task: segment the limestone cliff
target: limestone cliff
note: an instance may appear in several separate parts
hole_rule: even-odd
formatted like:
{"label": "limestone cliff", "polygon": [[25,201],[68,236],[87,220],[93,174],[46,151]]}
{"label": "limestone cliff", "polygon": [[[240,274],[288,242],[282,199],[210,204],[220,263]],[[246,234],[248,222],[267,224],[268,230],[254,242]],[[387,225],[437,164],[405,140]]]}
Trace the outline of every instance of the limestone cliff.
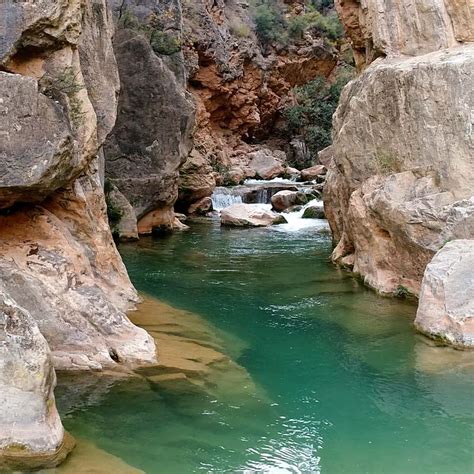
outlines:
{"label": "limestone cliff", "polygon": [[333,158],[325,194],[326,214],[330,222],[336,246],[332,258],[360,274],[369,285],[384,293],[419,293],[424,271],[431,258],[448,240],[473,238],[474,232],[474,201],[472,187],[474,180],[474,152],[472,130],[472,111],[474,107],[474,50],[473,11],[468,1],[436,1],[416,0],[408,6],[403,1],[381,2],[366,0],[338,0],[337,6],[353,44],[362,73],[345,88],[334,120],[334,143],[329,151]]}
{"label": "limestone cliff", "polygon": [[0,413],[0,455],[14,466],[29,457],[29,467],[52,465],[59,462],[63,448],[64,431],[55,410],[52,393],[55,383],[53,367],[64,369],[98,369],[115,367],[119,363],[133,364],[153,361],[155,357],[154,343],[148,335],[129,321],[125,313],[138,300],[115,246],[107,222],[105,200],[100,176],[101,160],[100,148],[115,122],[116,100],[119,84],[112,44],[113,25],[111,15],[104,0],[60,1],[41,0],[37,2],[1,2],[0,7],[0,201],[0,339],[4,348],[0,355],[0,380],[2,405],[10,408]]}

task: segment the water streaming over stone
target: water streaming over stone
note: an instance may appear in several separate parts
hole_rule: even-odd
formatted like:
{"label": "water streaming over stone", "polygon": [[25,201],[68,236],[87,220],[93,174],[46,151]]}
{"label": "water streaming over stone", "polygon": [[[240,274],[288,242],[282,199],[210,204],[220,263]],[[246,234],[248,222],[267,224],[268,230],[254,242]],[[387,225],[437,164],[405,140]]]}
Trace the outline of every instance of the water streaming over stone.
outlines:
{"label": "water streaming over stone", "polygon": [[241,195],[233,193],[232,188],[221,187],[217,187],[214,192],[211,198],[212,198],[213,209],[217,211],[221,210],[234,204],[238,204],[243,202]]}

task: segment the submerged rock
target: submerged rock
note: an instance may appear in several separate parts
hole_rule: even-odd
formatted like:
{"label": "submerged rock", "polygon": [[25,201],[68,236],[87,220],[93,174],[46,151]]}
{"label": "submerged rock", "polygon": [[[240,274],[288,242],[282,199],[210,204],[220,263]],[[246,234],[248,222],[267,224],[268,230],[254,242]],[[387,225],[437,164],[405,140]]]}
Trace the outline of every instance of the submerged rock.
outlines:
{"label": "submerged rock", "polygon": [[221,210],[221,223],[223,226],[244,227],[264,227],[278,224],[287,223],[286,219],[282,216],[264,208],[260,205],[256,204],[236,204]]}
{"label": "submerged rock", "polygon": [[447,342],[455,346],[474,348],[474,240],[455,240],[448,243],[439,251],[428,265],[425,272],[422,284],[418,311],[414,325],[422,332],[430,336]]}

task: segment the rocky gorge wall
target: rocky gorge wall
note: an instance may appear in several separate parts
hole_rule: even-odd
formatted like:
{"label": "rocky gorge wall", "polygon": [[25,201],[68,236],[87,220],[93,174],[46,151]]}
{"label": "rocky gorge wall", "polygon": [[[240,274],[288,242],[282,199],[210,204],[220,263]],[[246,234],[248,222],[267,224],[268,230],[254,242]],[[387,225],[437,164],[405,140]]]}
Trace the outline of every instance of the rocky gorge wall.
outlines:
{"label": "rocky gorge wall", "polygon": [[155,358],[154,342],[145,331],[134,326],[125,314],[139,300],[116,249],[108,224],[101,172],[103,165],[101,146],[115,123],[119,77],[112,47],[113,21],[105,0],[42,0],[37,2],[1,2],[0,7],[0,174],[0,399],[2,403],[0,418],[0,468],[31,468],[53,466],[59,463],[71,448],[56,410],[54,401],[55,369],[73,370],[114,368],[121,364],[129,365],[153,362]]}
{"label": "rocky gorge wall", "polygon": [[[325,206],[336,246],[332,256],[334,261],[351,269],[362,276],[367,284],[384,293],[404,295],[408,293],[419,295],[425,270],[432,258],[448,241],[474,238],[474,145],[472,132],[474,103],[474,11],[470,1],[434,1],[418,0],[407,5],[404,1],[380,2],[368,0],[339,0],[336,5],[353,45],[361,74],[345,88],[334,119],[333,146],[327,151],[334,159],[329,171],[325,195]],[[426,333],[455,345],[470,346],[474,341],[470,320],[474,315],[468,303],[461,309],[438,316],[448,322],[438,330],[421,306],[416,326]],[[465,274],[457,283],[471,289],[472,276]],[[444,300],[446,295],[437,294]]]}
{"label": "rocky gorge wall", "polygon": [[[106,174],[109,184],[109,207],[116,210],[116,224],[112,223],[117,236],[125,240],[160,229],[180,228],[174,213],[175,206],[182,213],[194,208],[200,200],[211,195],[217,184],[238,184],[248,177],[272,177],[284,173],[286,154],[277,148],[250,144],[253,136],[266,134],[273,126],[282,108],[291,99],[292,89],[308,82],[319,76],[330,77],[336,69],[339,59],[337,48],[326,41],[321,34],[307,34],[290,46],[271,45],[263,48],[257,36],[252,7],[248,2],[228,1],[187,0],[147,1],[128,0],[112,2],[117,31],[114,42],[121,82],[117,124],[105,144]],[[307,1],[276,1],[276,6],[289,18],[304,14]],[[276,171],[259,175],[259,162]]]}

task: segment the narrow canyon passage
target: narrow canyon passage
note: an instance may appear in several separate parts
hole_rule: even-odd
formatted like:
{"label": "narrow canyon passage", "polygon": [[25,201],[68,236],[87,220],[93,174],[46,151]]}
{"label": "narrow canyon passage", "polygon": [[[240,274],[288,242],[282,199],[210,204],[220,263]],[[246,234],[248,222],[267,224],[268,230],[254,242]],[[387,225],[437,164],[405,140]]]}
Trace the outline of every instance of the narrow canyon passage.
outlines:
{"label": "narrow canyon passage", "polygon": [[[339,271],[327,261],[331,248],[330,234],[320,226],[291,231],[295,227],[284,225],[261,229],[225,229],[213,220],[196,220],[188,231],[119,247],[134,284],[148,299],[136,319],[160,342],[163,371],[108,385],[106,376],[81,384],[78,378],[65,384],[60,374],[57,394],[58,404],[66,429],[79,439],[93,444],[131,466],[122,472],[171,473],[200,472],[308,472],[467,473],[472,467],[472,440],[474,373],[473,353],[436,347],[412,328],[416,307],[408,301],[384,298],[367,289],[347,273]],[[58,472],[67,472],[75,454]]]}

